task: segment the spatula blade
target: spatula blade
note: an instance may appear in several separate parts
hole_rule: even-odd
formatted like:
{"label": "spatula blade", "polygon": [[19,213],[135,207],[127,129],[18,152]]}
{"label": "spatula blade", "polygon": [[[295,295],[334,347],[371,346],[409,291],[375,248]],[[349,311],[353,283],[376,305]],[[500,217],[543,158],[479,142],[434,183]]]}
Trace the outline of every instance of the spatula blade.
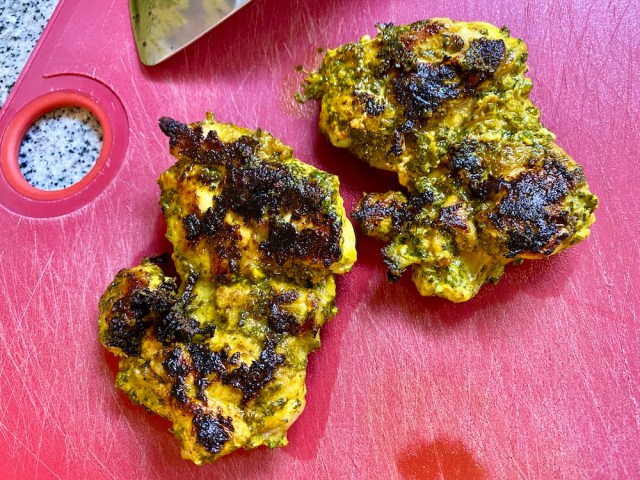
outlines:
{"label": "spatula blade", "polygon": [[168,58],[192,43],[252,0],[130,0],[129,4],[135,40],[140,59],[144,65],[155,65]]}

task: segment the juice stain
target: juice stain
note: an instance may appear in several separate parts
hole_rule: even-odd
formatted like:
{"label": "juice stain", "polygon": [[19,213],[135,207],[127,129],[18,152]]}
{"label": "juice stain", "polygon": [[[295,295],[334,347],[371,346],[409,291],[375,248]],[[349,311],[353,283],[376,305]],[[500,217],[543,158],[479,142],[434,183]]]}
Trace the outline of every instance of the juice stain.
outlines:
{"label": "juice stain", "polygon": [[487,480],[488,476],[486,472],[466,449],[463,443],[459,441],[452,441],[445,439],[437,439],[433,442],[428,444],[418,444],[412,445],[399,454],[396,460],[396,464],[399,472],[404,480]]}

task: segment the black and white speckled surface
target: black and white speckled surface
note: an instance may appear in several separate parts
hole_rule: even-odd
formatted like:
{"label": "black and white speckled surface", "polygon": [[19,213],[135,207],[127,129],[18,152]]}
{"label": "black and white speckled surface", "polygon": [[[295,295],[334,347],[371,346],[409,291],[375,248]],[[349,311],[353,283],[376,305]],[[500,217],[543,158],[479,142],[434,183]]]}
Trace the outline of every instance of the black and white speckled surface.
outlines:
{"label": "black and white speckled surface", "polygon": [[9,93],[41,34],[47,22],[51,16],[57,4],[57,0],[4,0],[0,5],[0,106],[4,104]]}
{"label": "black and white speckled surface", "polygon": [[[81,108],[64,108],[47,113],[30,128],[23,139],[19,155],[21,171],[29,183],[44,190],[53,190],[63,188],[80,180],[91,168],[95,163],[102,145],[102,130],[99,123],[91,113]],[[6,101],[10,92],[42,33],[59,0],[4,0],[0,5],[0,108]]]}
{"label": "black and white speckled surface", "polygon": [[19,153],[20,167],[23,175],[31,185],[44,190],[54,190],[63,188],[76,182],[87,174],[96,162],[102,142],[102,130],[98,121],[89,111],[81,108],[61,108],[48,113],[35,122],[25,135]]}

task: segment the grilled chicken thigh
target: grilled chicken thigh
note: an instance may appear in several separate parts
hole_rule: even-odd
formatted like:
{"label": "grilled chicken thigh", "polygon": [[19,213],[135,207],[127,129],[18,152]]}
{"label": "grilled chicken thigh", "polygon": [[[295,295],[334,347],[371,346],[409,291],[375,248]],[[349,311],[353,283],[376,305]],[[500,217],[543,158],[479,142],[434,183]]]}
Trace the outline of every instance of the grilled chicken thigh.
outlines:
{"label": "grilled chicken thigh", "polygon": [[121,359],[116,383],[134,402],[171,420],[184,458],[200,463],[212,461],[239,448],[249,449],[262,445],[273,447],[287,444],[286,432],[305,407],[307,355],[319,346],[319,328],[336,313],[334,275],[348,272],[356,258],[353,229],[344,211],[337,178],[294,159],[291,149],[265,131],[253,131],[217,122],[211,115],[204,121],[189,126],[167,118],[161,119],[160,128],[169,138],[171,152],[178,162],[160,176],[161,203],[167,226],[167,236],[174,246],[173,258],[178,279],[163,272],[162,258],[145,259],[140,266],[120,271],[100,301],[100,341]]}
{"label": "grilled chicken thigh", "polygon": [[414,282],[422,295],[437,295],[459,303],[471,299],[485,282],[498,282],[506,264],[550,256],[588,237],[598,199],[589,191],[582,168],[555,143],[555,136],[540,123],[539,111],[528,98],[532,83],[525,75],[527,52],[524,41],[511,37],[507,29],[480,22],[454,22],[448,19],[433,19],[402,26],[379,24],[377,36],[328,51],[318,71],[311,74],[305,82],[305,96],[321,100],[320,128],[335,146],[349,149],[353,155],[375,167],[396,172],[403,191],[365,194],[351,215],[363,232],[387,242],[382,254],[391,280],[396,280],[411,266]]}

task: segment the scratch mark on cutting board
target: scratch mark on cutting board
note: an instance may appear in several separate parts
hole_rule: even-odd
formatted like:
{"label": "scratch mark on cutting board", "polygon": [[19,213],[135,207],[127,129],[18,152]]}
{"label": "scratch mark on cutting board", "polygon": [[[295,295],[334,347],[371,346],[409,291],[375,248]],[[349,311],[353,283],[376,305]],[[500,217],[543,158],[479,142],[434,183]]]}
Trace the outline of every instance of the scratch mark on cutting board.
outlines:
{"label": "scratch mark on cutting board", "polygon": [[523,470],[513,454],[509,454],[509,458],[511,462],[515,467],[519,473],[521,478],[525,479],[529,478],[525,472]]}
{"label": "scratch mark on cutting board", "polygon": [[[135,82],[131,82],[131,84],[135,93],[137,100],[138,98],[139,105],[145,105],[145,103],[141,97],[138,87],[138,86],[137,82],[133,81]],[[127,71],[126,69],[127,67],[124,62],[124,61],[123,57],[122,59],[121,57],[120,61],[121,65],[122,63],[123,71]]]}
{"label": "scratch mark on cutting board", "polygon": [[41,465],[47,469],[56,479],[62,480],[62,478],[54,471],[35,453],[30,449],[28,447],[24,442],[22,442],[18,436],[10,430],[2,423],[0,423],[0,428],[10,435],[19,445],[37,461],[39,465]]}
{"label": "scratch mark on cutting board", "polygon": [[37,290],[38,290],[42,280],[44,278],[45,274],[49,268],[53,257],[53,253],[51,253],[32,291],[20,317],[19,324],[23,324],[22,323],[31,304]]}
{"label": "scratch mark on cutting board", "polygon": [[[41,424],[39,430],[39,435],[37,449],[37,454],[39,457],[42,451],[42,442],[44,434],[45,429],[46,417],[45,415],[42,415]],[[40,466],[39,462],[36,466],[35,474],[34,477],[38,479],[38,474]]]}
{"label": "scratch mark on cutting board", "polygon": [[[22,364],[19,364],[15,356],[15,355],[10,354],[6,356],[14,368],[14,374],[10,376],[8,374],[2,376],[7,378],[7,384],[11,384],[15,376],[22,384],[23,388],[22,392],[26,392],[32,408],[34,411],[37,407],[33,392],[31,388],[29,388],[29,381],[27,377],[18,373],[24,370],[24,365],[28,363],[30,359],[29,355],[22,356]],[[11,338],[7,337],[2,330],[2,326],[0,323],[0,340],[2,343],[2,350],[6,352],[12,352],[16,351],[17,346],[10,343]],[[24,343],[27,340],[22,336],[17,336],[17,341]],[[5,291],[8,284],[6,277],[3,274],[3,282],[5,286]],[[23,348],[24,351],[30,351],[26,348]],[[14,281],[17,280],[14,275]],[[15,271],[14,269],[10,269],[11,271]],[[19,408],[22,408],[22,403]],[[24,313],[22,317],[24,319]]]}
{"label": "scratch mark on cutting board", "polygon": [[289,57],[289,59],[293,60],[294,58],[294,56],[286,43],[284,43],[283,46]]}
{"label": "scratch mark on cutting board", "polygon": [[114,479],[116,478],[112,471],[100,460],[92,450],[88,450],[88,452],[91,456],[96,462],[110,477],[110,478]]}
{"label": "scratch mark on cutting board", "polygon": [[[636,396],[634,395],[633,382],[633,374],[629,365],[627,352],[625,350],[623,345],[619,346],[625,370],[624,375],[629,396],[635,410],[633,414],[637,426],[640,427],[640,410]],[[637,324],[637,317],[636,312],[633,312],[632,315],[634,319],[634,324]],[[619,331],[619,327],[615,327],[619,338],[622,338],[623,336]]]}
{"label": "scratch mark on cutting board", "polygon": [[[121,418],[125,421],[126,425],[129,430],[130,434],[130,438],[134,439],[136,444],[137,449],[143,457],[146,457],[143,446],[137,433],[134,429],[132,425],[128,415],[125,411],[124,407],[122,403],[122,398],[114,393],[113,396],[115,400],[115,403],[120,413]],[[151,478],[160,478],[155,464],[147,462],[147,465],[151,467],[152,472],[154,472],[154,476]]]}
{"label": "scratch mark on cutting board", "polygon": [[609,42],[608,47],[610,47],[617,35],[619,29],[629,10],[631,4],[631,0],[623,7],[623,11],[620,15],[616,15],[613,17],[617,17],[617,20],[613,30],[609,36]]}

